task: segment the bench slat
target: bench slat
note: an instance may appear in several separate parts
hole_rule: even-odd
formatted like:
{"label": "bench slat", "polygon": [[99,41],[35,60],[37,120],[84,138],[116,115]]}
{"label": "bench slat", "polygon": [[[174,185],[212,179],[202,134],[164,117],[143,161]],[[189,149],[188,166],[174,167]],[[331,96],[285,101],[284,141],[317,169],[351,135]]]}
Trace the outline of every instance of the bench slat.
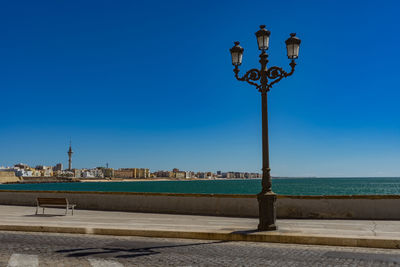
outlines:
{"label": "bench slat", "polygon": [[67,199],[65,198],[37,198],[37,201],[39,205],[46,204],[50,204],[63,205],[67,205],[68,203]]}

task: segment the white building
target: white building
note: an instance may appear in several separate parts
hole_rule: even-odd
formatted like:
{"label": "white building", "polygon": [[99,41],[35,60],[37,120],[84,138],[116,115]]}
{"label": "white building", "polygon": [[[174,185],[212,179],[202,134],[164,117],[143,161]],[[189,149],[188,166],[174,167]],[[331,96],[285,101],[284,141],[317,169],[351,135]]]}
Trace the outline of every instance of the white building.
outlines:
{"label": "white building", "polygon": [[100,169],[85,169],[84,171],[83,169],[80,176],[83,178],[104,178],[104,174],[102,170]]}
{"label": "white building", "polygon": [[84,171],[81,172],[81,177],[84,178],[95,178],[94,174],[90,171],[88,170]]}
{"label": "white building", "polygon": [[15,170],[15,175],[19,177],[32,177],[33,175],[33,171],[29,170],[19,169],[20,170]]}

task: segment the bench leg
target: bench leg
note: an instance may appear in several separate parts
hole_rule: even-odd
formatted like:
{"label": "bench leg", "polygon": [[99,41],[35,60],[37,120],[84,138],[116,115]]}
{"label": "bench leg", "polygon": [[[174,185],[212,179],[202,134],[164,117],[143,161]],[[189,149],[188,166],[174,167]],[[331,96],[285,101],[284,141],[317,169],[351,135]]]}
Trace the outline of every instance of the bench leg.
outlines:
{"label": "bench leg", "polygon": [[67,215],[68,211],[68,206],[67,204],[66,209],[65,215]]}
{"label": "bench leg", "polygon": [[72,206],[72,215],[73,217],[74,210],[74,206]]}
{"label": "bench leg", "polygon": [[39,214],[38,213],[38,210],[39,206],[37,206],[36,209],[35,215]]}
{"label": "bench leg", "polygon": [[44,215],[44,212],[45,208],[43,206],[43,210],[42,212]]}

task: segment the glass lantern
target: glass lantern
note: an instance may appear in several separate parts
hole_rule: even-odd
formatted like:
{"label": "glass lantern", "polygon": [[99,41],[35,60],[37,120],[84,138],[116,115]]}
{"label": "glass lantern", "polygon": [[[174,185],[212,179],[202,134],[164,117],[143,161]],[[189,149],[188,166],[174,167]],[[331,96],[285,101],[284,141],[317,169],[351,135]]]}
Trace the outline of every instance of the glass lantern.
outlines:
{"label": "glass lantern", "polygon": [[265,25],[261,25],[260,28],[260,30],[255,33],[256,37],[257,37],[257,41],[259,49],[260,50],[268,50],[269,45],[269,41],[270,31],[269,32],[266,28],[265,30]]}
{"label": "glass lantern", "polygon": [[233,46],[230,50],[230,51],[232,58],[232,65],[237,66],[241,65],[242,61],[243,54],[244,50],[239,44],[241,44],[238,42],[234,42],[235,46]]}
{"label": "glass lantern", "polygon": [[295,37],[296,35],[296,33],[291,33],[290,35],[291,37],[285,41],[287,49],[287,55],[289,59],[297,59],[298,57],[299,52],[299,48],[301,41],[299,38]]}

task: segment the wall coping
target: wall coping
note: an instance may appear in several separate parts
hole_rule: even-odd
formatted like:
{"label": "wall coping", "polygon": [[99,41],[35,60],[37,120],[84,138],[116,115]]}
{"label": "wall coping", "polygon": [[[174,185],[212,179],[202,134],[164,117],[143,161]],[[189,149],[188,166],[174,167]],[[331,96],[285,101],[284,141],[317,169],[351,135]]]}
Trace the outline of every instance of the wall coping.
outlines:
{"label": "wall coping", "polygon": [[192,194],[188,193],[163,193],[141,192],[113,192],[91,191],[52,191],[42,190],[38,191],[34,190],[0,190],[0,193],[6,192],[21,193],[51,193],[74,194],[95,194],[118,195],[135,195],[158,196],[166,196],[189,197],[210,197],[233,198],[256,198],[256,195],[244,194],[200,194],[196,193]]}
{"label": "wall coping", "polygon": [[302,195],[279,195],[276,197],[280,198],[297,199],[400,199],[400,195]]}
{"label": "wall coping", "polygon": [[[6,192],[15,193],[50,193],[73,194],[88,194],[123,195],[134,195],[157,196],[165,196],[188,197],[206,197],[229,198],[256,198],[258,195],[244,194],[206,194],[196,193],[192,194],[188,193],[161,193],[139,192],[114,192],[80,191],[52,191],[42,190],[38,191],[34,190],[0,190],[0,193],[8,193]],[[277,195],[277,198],[282,199],[400,199],[400,195],[303,195],[305,196],[297,195]]]}

